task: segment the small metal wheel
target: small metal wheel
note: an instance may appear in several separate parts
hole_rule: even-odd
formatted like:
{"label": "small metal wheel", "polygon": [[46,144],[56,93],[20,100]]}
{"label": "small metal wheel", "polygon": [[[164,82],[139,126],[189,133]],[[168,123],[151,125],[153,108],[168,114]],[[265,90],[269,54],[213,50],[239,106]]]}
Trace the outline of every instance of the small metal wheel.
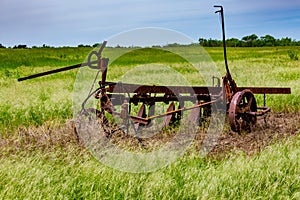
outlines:
{"label": "small metal wheel", "polygon": [[251,126],[255,124],[257,119],[256,118],[257,106],[255,98],[253,94],[250,90],[247,89],[236,93],[233,97],[230,103],[229,110],[229,120],[230,126],[232,130],[239,133],[243,130],[250,132],[251,130]]}

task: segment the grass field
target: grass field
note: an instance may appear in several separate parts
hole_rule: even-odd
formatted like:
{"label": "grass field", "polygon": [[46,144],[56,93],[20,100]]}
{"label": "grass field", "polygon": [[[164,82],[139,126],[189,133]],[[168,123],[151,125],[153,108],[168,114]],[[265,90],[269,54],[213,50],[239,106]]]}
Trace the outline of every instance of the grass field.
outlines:
{"label": "grass field", "polygon": [[[294,136],[284,140],[279,140],[274,144],[263,149],[256,154],[249,156],[237,150],[230,151],[222,160],[208,157],[204,158],[199,157],[196,150],[192,148],[183,156],[167,167],[151,173],[137,174],[120,172],[102,165],[92,155],[77,144],[72,131],[72,93],[77,70],[62,73],[23,82],[17,82],[17,78],[52,69],[83,62],[92,48],[50,48],[48,49],[0,49],[0,84],[1,88],[0,115],[0,199],[76,199],[80,198],[97,199],[207,199],[258,199],[300,199],[300,152],[299,121],[293,122],[299,129],[290,134],[288,128],[286,134]],[[267,48],[229,48],[227,54],[232,75],[238,86],[292,87],[292,95],[267,95],[267,105],[271,107],[273,112],[280,113],[293,113],[297,116],[300,111],[300,62],[290,57],[290,52],[300,55],[300,47],[271,47]],[[123,59],[113,60],[108,73],[108,81],[119,81],[125,72],[132,69],[137,62],[148,63],[153,59],[160,63],[166,63],[179,72],[193,85],[197,85],[201,82],[197,75],[197,71],[182,67],[186,62],[165,52],[158,57],[130,55],[130,59]],[[182,51],[187,59],[200,67],[209,60],[198,60],[198,47],[170,47],[165,50],[176,52]],[[207,48],[206,50],[214,62],[219,74],[225,75],[222,48]],[[121,55],[129,49],[121,48],[107,48],[103,54],[109,58]],[[258,103],[262,105],[262,96],[257,96]]]}

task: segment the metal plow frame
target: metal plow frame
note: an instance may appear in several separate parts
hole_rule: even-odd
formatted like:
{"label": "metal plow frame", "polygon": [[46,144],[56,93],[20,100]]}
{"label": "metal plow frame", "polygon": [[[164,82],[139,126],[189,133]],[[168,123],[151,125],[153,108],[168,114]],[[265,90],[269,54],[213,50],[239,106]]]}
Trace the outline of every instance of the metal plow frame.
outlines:
{"label": "metal plow frame", "polygon": [[[103,126],[110,126],[105,113],[120,117],[123,121],[123,127],[128,128],[129,125],[133,125],[136,136],[140,126],[150,125],[151,120],[163,117],[165,126],[169,126],[171,122],[181,121],[182,112],[192,109],[189,120],[195,123],[201,124],[200,121],[210,116],[211,112],[212,106],[220,104],[225,105],[229,123],[232,130],[239,133],[243,130],[250,131],[252,125],[256,123],[258,116],[262,116],[269,112],[270,108],[266,107],[265,94],[291,94],[291,88],[267,87],[238,87],[232,78],[229,70],[227,62],[224,21],[223,6],[214,6],[221,9],[215,12],[221,14],[222,23],[224,55],[226,71],[226,75],[222,79],[222,86],[220,78],[212,77],[213,82],[212,86],[195,86],[191,87],[185,86],[167,86],[141,85],[124,83],[108,82],[106,80],[109,58],[102,58],[101,54],[106,45],[105,40],[98,51],[93,51],[89,54],[87,62],[29,76],[18,79],[18,81],[22,81],[59,72],[86,66],[99,71],[102,75],[99,82],[99,86],[95,91],[91,92],[82,104],[81,114],[94,113],[97,117],[102,119]],[[153,111],[157,102],[168,104],[166,112],[155,115]],[[91,108],[85,108],[86,102],[93,96],[99,100],[99,109]],[[264,94],[264,106],[257,106],[256,100],[254,94]],[[137,115],[131,115],[130,109],[132,104],[137,105],[141,104]],[[192,102],[194,106],[184,106],[187,101]],[[120,106],[121,109],[117,112],[114,106]],[[218,82],[217,86],[213,85],[216,78]],[[174,102],[178,102],[177,108]],[[92,57],[97,58],[92,61]],[[107,137],[111,134],[107,132]]]}

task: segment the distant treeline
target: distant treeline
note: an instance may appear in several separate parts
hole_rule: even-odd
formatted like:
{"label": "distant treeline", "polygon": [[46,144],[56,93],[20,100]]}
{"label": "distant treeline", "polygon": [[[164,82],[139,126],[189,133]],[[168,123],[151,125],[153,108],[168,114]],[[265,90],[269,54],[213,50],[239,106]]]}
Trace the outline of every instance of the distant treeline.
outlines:
{"label": "distant treeline", "polygon": [[[270,35],[267,35],[259,37],[257,35],[253,34],[248,36],[244,36],[242,39],[232,38],[226,40],[226,46],[231,47],[255,47],[276,46],[300,46],[300,41],[297,41],[287,37],[285,38],[277,39]],[[202,46],[209,47],[221,47],[224,43],[220,40],[199,38],[199,42]]]}
{"label": "distant treeline", "polygon": [[[251,47],[282,46],[300,46],[300,41],[293,40],[292,38],[287,37],[279,39],[277,39],[270,35],[267,35],[259,37],[255,34],[253,34],[248,36],[244,36],[242,39],[232,38],[226,40],[226,46],[229,47]],[[223,44],[222,40],[212,39],[199,38],[199,44],[205,47],[221,47],[224,45]],[[175,43],[174,44],[170,44],[163,46],[165,47],[187,46],[190,46],[199,45],[195,43],[188,45],[183,45]],[[30,48],[29,46],[22,44],[18,44],[11,48],[16,49],[23,49]],[[96,47],[100,44],[98,43],[91,45],[87,45],[81,44],[76,47]],[[30,47],[32,48],[56,48],[43,44],[41,47],[35,46]],[[1,44],[0,43],[0,48],[7,48]],[[151,46],[154,47],[163,47],[159,46],[155,45],[157,46]],[[117,48],[122,46],[120,46],[118,44]],[[63,46],[66,47],[70,47],[68,46]]]}
{"label": "distant treeline", "polygon": [[[28,47],[27,45],[23,44],[18,44],[20,45],[16,45],[12,47],[13,49],[20,49],[35,48],[57,48],[55,47],[44,44],[41,46],[36,46]],[[96,47],[100,44],[98,43],[97,43],[93,45],[85,45],[81,44],[76,47]],[[1,44],[0,43],[0,48],[11,48],[11,47],[6,47]],[[65,47],[72,47],[70,46],[62,46]]]}

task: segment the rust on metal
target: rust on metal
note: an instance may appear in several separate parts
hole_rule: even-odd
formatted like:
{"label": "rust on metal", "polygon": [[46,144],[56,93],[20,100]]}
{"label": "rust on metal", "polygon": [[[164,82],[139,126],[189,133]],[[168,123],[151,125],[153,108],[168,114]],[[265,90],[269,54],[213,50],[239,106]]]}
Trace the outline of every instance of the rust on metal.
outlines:
{"label": "rust on metal", "polygon": [[283,88],[275,87],[239,87],[238,90],[241,91],[247,89],[251,90],[253,92],[251,93],[258,94],[291,94],[291,88],[281,87]]}
{"label": "rust on metal", "polygon": [[[170,114],[164,116],[164,121],[165,127],[168,127],[172,119],[174,120],[175,118],[175,113]],[[166,112],[168,113],[175,110],[175,106],[174,102],[171,102],[171,103],[168,108]]]}
{"label": "rust on metal", "polygon": [[[190,110],[189,119],[189,123],[196,124],[204,118],[211,116],[212,105],[222,104],[226,109],[229,123],[232,130],[239,133],[243,130],[251,131],[251,125],[256,123],[257,116],[262,116],[271,111],[270,108],[265,106],[265,100],[266,94],[291,94],[291,89],[286,87],[238,87],[231,76],[227,61],[223,6],[215,6],[220,9],[216,12],[221,14],[224,54],[226,73],[222,80],[213,76],[212,80],[213,82],[212,86],[171,86],[149,85],[122,83],[111,82],[107,81],[107,75],[109,58],[102,58],[102,52],[108,42],[104,41],[98,51],[92,51],[88,57],[87,62],[28,76],[17,80],[22,81],[59,72],[87,66],[92,69],[97,70],[98,74],[101,72],[102,76],[99,82],[99,88],[92,93],[91,92],[82,104],[81,115],[94,115],[100,119],[103,126],[110,127],[110,123],[106,114],[120,117],[123,120],[121,125],[127,127],[132,125],[137,137],[137,131],[141,126],[150,124],[151,120],[164,117],[164,123],[167,127],[173,121],[180,120],[184,111]],[[85,108],[88,100],[93,96],[98,100],[98,109],[94,108]],[[155,108],[157,103],[161,103],[169,105],[166,112],[155,114]],[[257,106],[254,94],[264,94],[264,107]],[[136,115],[131,114],[131,105],[140,106]],[[185,107],[185,102],[191,102],[195,105],[189,107]],[[107,135],[112,134],[109,130]],[[215,80],[217,80],[217,84],[215,86]]]}
{"label": "rust on metal", "polygon": [[[222,91],[222,87],[200,86],[164,86],[148,85],[130,84],[124,83],[120,84],[113,82],[107,82],[105,83],[110,83],[109,87],[106,92],[115,93],[125,93],[125,91],[131,93],[139,93],[137,94],[146,93],[157,93],[174,94],[172,93],[179,94],[209,94],[214,95],[218,94]],[[286,87],[239,87],[238,86],[237,91],[241,91],[247,89],[251,90],[254,94],[291,94],[291,89]]]}
{"label": "rust on metal", "polygon": [[255,98],[253,94],[250,90],[246,89],[247,90],[240,91],[236,93],[233,97],[231,103],[230,101],[230,106],[228,112],[229,119],[229,123],[231,127],[232,130],[239,133],[243,130],[249,130],[249,129],[251,125],[256,123],[256,117],[255,113],[254,115],[252,114],[257,112],[257,106]]}

